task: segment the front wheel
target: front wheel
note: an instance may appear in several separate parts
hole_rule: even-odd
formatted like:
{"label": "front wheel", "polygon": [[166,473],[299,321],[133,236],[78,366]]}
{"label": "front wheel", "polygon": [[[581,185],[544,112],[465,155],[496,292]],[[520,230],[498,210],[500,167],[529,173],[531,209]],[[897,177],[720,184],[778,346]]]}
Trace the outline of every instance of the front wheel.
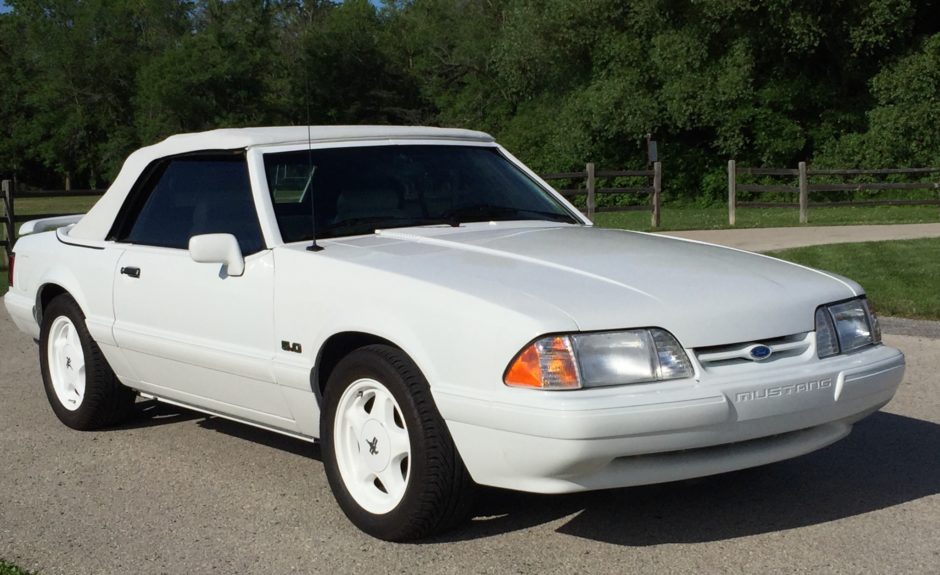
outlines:
{"label": "front wheel", "polygon": [[465,519],[470,511],[472,482],[434,405],[427,382],[415,364],[400,350],[385,345],[374,345],[359,349],[342,360],[330,376],[324,396],[323,459],[329,483],[342,510],[355,525],[370,535],[390,541],[412,540],[445,530]]}

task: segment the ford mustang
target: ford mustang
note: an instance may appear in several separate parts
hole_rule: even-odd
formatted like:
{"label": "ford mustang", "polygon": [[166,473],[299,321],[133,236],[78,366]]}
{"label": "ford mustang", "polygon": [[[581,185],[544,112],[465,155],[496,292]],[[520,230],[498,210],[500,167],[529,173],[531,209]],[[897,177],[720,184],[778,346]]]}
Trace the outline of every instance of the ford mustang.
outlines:
{"label": "ford mustang", "polygon": [[903,354],[882,344],[878,324],[862,288],[849,279],[757,254],[659,235],[597,228],[570,203],[486,134],[466,130],[408,127],[336,126],[232,129],[174,136],[131,154],[106,194],[85,215],[27,222],[15,247],[5,305],[18,328],[38,340],[42,380],[54,414],[67,426],[83,431],[113,425],[132,414],[138,395],[322,444],[324,470],[340,507],[355,525],[373,536],[396,541],[427,537],[468,517],[475,485],[543,493],[561,493],[673,481],[766,464],[817,450],[846,436],[857,421],[890,401],[905,371]]}

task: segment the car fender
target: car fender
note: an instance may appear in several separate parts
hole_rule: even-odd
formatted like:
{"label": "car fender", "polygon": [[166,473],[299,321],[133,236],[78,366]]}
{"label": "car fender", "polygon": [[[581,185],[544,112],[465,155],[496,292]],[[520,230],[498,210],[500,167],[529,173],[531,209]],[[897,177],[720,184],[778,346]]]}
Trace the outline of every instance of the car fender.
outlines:
{"label": "car fender", "polygon": [[37,321],[41,326],[42,318],[42,309],[41,304],[44,291],[56,287],[62,290],[75,300],[85,316],[90,335],[99,343],[114,344],[112,331],[113,315],[106,307],[105,310],[97,309],[91,303],[82,283],[73,271],[61,262],[56,262],[43,272],[37,284],[37,288],[35,293],[36,309],[35,316]]}
{"label": "car fender", "polygon": [[112,247],[89,247],[65,243],[58,238],[58,232],[48,232],[25,237],[17,244],[17,285],[22,280],[23,291],[19,292],[36,303],[35,320],[41,322],[41,305],[43,292],[51,286],[57,286],[69,294],[83,311],[90,334],[99,344],[115,345],[112,328],[114,320],[112,296],[117,263],[123,250]]}
{"label": "car fender", "polygon": [[[386,341],[409,356],[430,382],[435,373],[430,354],[426,346],[422,344],[421,339],[407,323],[398,314],[378,311],[372,316],[373,321],[343,321],[325,326],[315,334],[313,339],[316,343],[315,360],[319,360],[323,349],[329,340],[335,336],[346,333],[359,333],[378,339]],[[394,331],[386,326],[395,326]]]}

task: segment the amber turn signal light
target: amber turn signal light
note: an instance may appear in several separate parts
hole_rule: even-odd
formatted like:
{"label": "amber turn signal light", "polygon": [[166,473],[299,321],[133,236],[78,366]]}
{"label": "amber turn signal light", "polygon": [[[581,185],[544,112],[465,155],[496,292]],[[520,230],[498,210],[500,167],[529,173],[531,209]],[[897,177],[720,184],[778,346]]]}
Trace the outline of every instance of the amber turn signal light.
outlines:
{"label": "amber turn signal light", "polygon": [[535,341],[520,352],[509,366],[504,377],[504,383],[509,386],[545,389],[579,389],[581,385],[576,362],[570,338],[566,336],[550,336]]}

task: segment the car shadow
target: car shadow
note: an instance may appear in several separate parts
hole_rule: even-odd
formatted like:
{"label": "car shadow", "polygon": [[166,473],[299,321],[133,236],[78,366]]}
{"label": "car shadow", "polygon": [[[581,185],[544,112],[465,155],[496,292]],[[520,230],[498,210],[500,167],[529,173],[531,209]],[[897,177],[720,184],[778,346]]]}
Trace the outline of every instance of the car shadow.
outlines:
{"label": "car shadow", "polygon": [[476,505],[476,518],[466,527],[428,542],[446,542],[484,538],[548,523],[572,516],[556,528],[556,532],[624,546],[643,546],[677,543],[711,542],[818,524],[854,516],[940,493],[940,425],[904,416],[880,412],[857,424],[851,436],[826,448],[802,457],[762,467],[682,482],[559,496],[543,496],[489,489],[481,490]]}
{"label": "car shadow", "polygon": [[287,452],[321,461],[320,447],[319,443],[313,443],[285,435],[218,417],[203,415],[204,419],[196,423],[202,428],[211,430],[244,440],[249,441]]}
{"label": "car shadow", "polygon": [[295,454],[321,461],[319,445],[292,437],[171,404],[150,399],[139,399],[135,405],[135,413],[130,419],[116,426],[109,428],[103,431],[117,431],[151,427],[189,421],[194,421],[199,427]]}
{"label": "car shadow", "polygon": [[136,411],[129,419],[103,431],[114,430],[125,430],[152,427],[193,420],[205,416],[200,413],[150,399],[139,399],[134,407]]}

